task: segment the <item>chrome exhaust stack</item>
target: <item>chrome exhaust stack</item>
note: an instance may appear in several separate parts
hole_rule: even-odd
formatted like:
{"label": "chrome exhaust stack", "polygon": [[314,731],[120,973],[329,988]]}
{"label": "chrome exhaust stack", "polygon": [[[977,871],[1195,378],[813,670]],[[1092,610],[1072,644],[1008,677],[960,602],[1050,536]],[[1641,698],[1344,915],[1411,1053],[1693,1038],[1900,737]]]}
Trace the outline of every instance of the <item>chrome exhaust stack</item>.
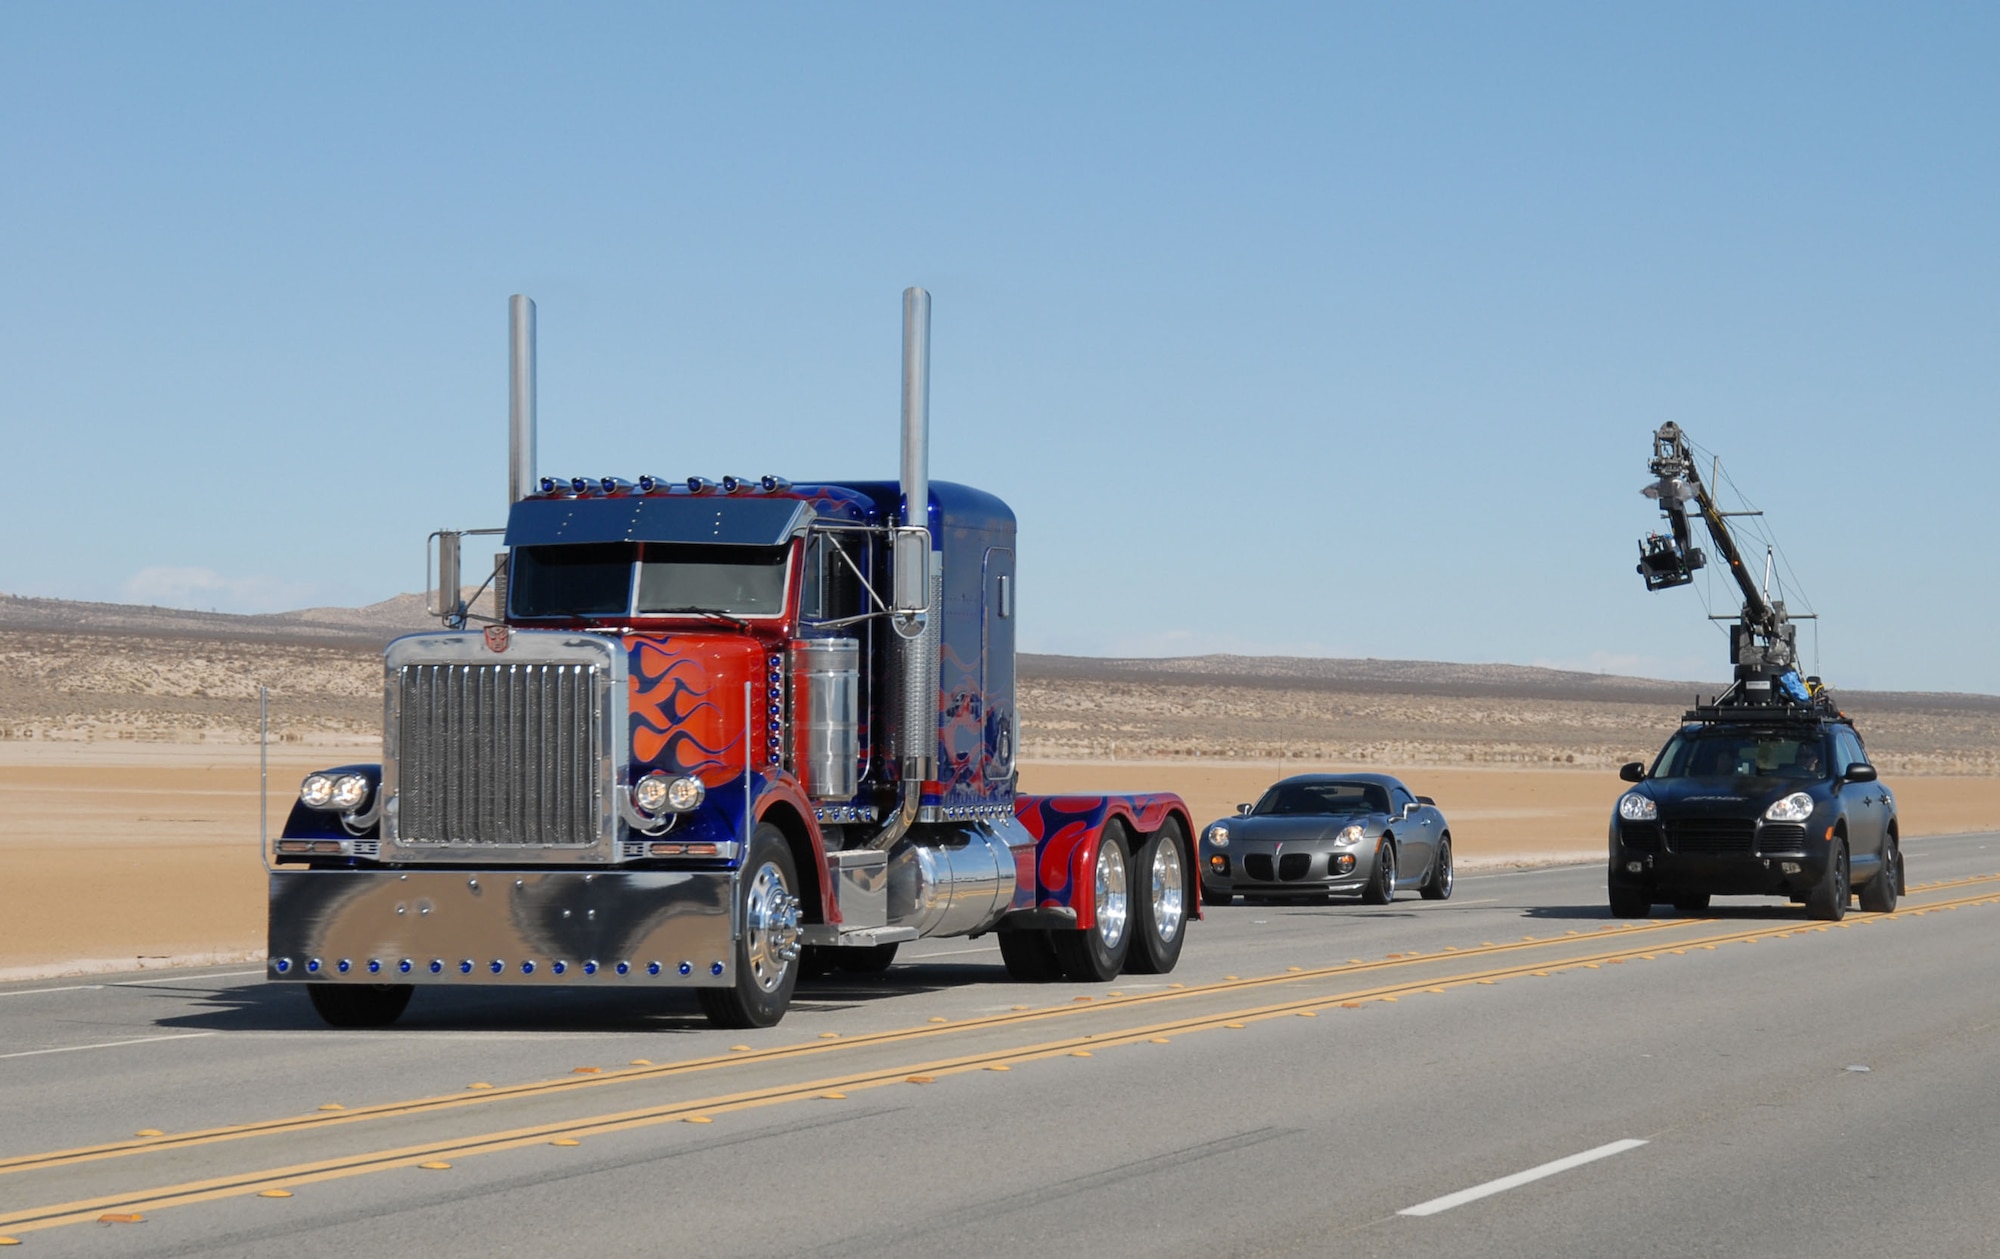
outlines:
{"label": "chrome exhaust stack", "polygon": [[536,306],[530,298],[518,294],[510,297],[510,333],[509,337],[510,379],[510,448],[509,505],[536,493]]}
{"label": "chrome exhaust stack", "polygon": [[934,777],[938,710],[938,612],[943,577],[928,527],[930,496],[928,467],[930,295],[913,286],[904,291],[901,475],[904,519],[892,532],[893,589],[891,627],[897,635],[903,696],[892,746],[900,784],[898,812],[870,844],[885,850],[901,838],[917,820],[924,782]]}

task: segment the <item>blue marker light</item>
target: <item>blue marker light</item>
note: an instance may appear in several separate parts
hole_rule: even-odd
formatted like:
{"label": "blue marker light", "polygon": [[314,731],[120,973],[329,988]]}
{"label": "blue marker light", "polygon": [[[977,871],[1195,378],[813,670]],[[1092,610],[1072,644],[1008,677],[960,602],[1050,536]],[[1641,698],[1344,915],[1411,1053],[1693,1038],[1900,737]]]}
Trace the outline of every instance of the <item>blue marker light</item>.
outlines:
{"label": "blue marker light", "polygon": [[692,968],[691,963],[684,961],[679,964],[678,969],[679,974],[683,976],[687,976],[691,974]]}
{"label": "blue marker light", "polygon": [[469,959],[461,961],[459,968],[462,974],[470,974],[474,967],[474,963]]}
{"label": "blue marker light", "polygon": [[566,973],[567,965],[564,961],[559,960],[552,963],[552,970],[555,974],[560,975]]}
{"label": "blue marker light", "polygon": [[429,967],[430,972],[434,974],[441,973],[444,967],[444,964],[441,959],[435,959],[430,962]]}
{"label": "blue marker light", "polygon": [[319,959],[315,958],[308,961],[307,966],[308,973],[317,973],[321,967],[321,963]]}
{"label": "blue marker light", "polygon": [[656,976],[660,974],[662,969],[661,965],[657,960],[649,963],[647,969],[649,974]]}
{"label": "blue marker light", "polygon": [[711,970],[712,975],[721,976],[724,971],[724,966],[722,962],[717,961],[712,963]]}
{"label": "blue marker light", "polygon": [[520,969],[524,975],[533,974],[535,967],[535,963],[531,960],[524,960],[520,965]]}
{"label": "blue marker light", "polygon": [[407,974],[411,972],[413,968],[413,963],[411,959],[406,958],[399,961],[398,968],[401,973]]}
{"label": "blue marker light", "polygon": [[344,974],[349,972],[351,968],[351,960],[342,958],[338,961],[336,965],[338,971]]}
{"label": "blue marker light", "polygon": [[599,965],[596,961],[592,960],[584,962],[584,970],[587,975],[593,975],[597,972]]}
{"label": "blue marker light", "polygon": [[505,969],[505,964],[503,960],[496,959],[490,963],[490,969],[493,974],[501,974]]}
{"label": "blue marker light", "polygon": [[628,974],[630,969],[629,962],[620,960],[615,967],[616,973],[622,976]]}
{"label": "blue marker light", "polygon": [[370,959],[367,965],[367,968],[371,974],[380,972],[382,964],[379,959]]}
{"label": "blue marker light", "polygon": [[289,958],[278,958],[275,963],[275,969],[280,973],[287,973],[293,964]]}

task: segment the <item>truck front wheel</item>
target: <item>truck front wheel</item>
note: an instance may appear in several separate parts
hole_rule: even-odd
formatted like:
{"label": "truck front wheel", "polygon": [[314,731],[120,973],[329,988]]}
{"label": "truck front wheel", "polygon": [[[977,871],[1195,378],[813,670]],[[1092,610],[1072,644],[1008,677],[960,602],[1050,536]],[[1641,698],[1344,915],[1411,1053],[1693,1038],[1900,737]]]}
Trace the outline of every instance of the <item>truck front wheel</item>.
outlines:
{"label": "truck front wheel", "polygon": [[700,1008],[711,1023],[725,1029],[776,1026],[786,1012],[800,973],[799,906],[794,889],[798,883],[793,861],[781,832],[770,824],[760,824],[753,835],[738,892],[742,929],[734,948],[734,981],[730,986],[696,989]]}
{"label": "truck front wheel", "polygon": [[376,1028],[392,1025],[403,1014],[414,992],[413,985],[358,985],[318,983],[307,986],[308,995],[315,1010],[327,1025],[340,1028]]}
{"label": "truck front wheel", "polygon": [[1095,900],[1095,924],[1088,930],[1052,930],[1050,940],[1065,977],[1078,982],[1108,982],[1122,971],[1132,944],[1131,888],[1128,873],[1126,841],[1119,823],[1106,824],[1100,841],[1091,882]]}

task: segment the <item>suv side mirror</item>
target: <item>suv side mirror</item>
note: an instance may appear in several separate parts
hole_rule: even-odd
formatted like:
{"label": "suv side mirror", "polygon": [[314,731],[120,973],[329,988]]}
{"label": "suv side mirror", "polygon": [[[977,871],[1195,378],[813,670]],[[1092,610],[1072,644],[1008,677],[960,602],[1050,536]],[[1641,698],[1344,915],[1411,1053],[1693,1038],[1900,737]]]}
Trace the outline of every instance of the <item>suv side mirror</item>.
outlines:
{"label": "suv side mirror", "polygon": [[1252,812],[1253,805],[1249,803],[1239,803],[1236,807],[1236,812],[1238,816],[1247,816]]}
{"label": "suv side mirror", "polygon": [[1642,782],[1645,776],[1643,762],[1631,762],[1623,765],[1618,773],[1622,781],[1635,783]]}
{"label": "suv side mirror", "polygon": [[1864,763],[1853,763],[1847,767],[1844,777],[1848,782],[1861,783],[1872,782],[1878,780],[1878,772],[1872,765]]}

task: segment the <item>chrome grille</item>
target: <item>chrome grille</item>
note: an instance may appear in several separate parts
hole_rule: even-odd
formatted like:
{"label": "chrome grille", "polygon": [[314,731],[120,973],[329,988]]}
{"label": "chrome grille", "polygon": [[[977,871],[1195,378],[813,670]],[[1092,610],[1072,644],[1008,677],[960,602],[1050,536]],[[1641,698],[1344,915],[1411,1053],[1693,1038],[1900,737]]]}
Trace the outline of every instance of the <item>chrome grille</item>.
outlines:
{"label": "chrome grille", "polygon": [[398,840],[404,844],[560,847],[586,847],[598,841],[601,801],[599,791],[601,706],[598,668],[580,663],[405,664],[399,671],[398,776]]}

